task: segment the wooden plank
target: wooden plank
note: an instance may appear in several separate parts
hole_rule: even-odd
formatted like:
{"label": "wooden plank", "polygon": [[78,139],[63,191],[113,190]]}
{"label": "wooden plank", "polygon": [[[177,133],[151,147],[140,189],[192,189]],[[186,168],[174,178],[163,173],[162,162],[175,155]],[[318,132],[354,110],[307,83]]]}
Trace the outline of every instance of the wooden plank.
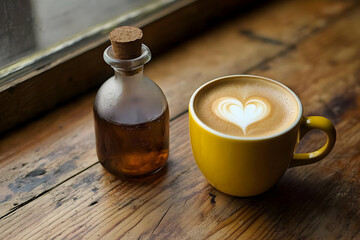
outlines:
{"label": "wooden plank", "polygon": [[240,16],[217,28],[186,43],[149,63],[146,73],[149,77],[156,80],[166,91],[168,100],[171,106],[170,112],[176,115],[186,109],[188,101],[193,91],[199,86],[211,79],[226,75],[246,73],[263,62],[285,53],[295,47],[297,43],[330,24],[340,16],[348,9],[354,6],[354,1],[276,1],[261,9]]}
{"label": "wooden plank", "polygon": [[[65,132],[58,130],[55,125],[50,125],[55,127],[43,132],[42,127],[38,126],[36,131],[24,131],[12,140],[6,140],[6,144],[2,145],[2,149],[8,149],[8,151],[3,151],[2,158],[6,159],[6,163],[10,162],[14,163],[5,167],[6,174],[4,175],[1,187],[3,193],[1,203],[9,206],[1,208],[5,213],[11,209],[18,206],[48,189],[63,181],[94,163],[90,163],[77,155],[82,154],[78,150],[83,151],[83,148],[75,148],[73,153],[66,152],[73,144],[69,140],[79,135],[75,128],[70,127],[72,130]],[[193,89],[214,76],[208,75],[200,76],[205,72],[212,73],[213,65],[207,66],[206,64],[198,67],[202,72],[193,71],[193,63],[198,62],[197,53],[191,57],[180,49],[173,54],[169,54],[174,58],[169,60],[167,55],[157,60],[155,64],[148,66],[148,74],[154,79],[158,79],[160,86],[162,86],[169,100],[172,117],[185,109],[188,96]],[[278,53],[279,49],[268,43],[261,41],[249,40],[247,36],[242,36],[238,41],[243,49],[253,49],[252,51],[243,53],[239,60],[237,55],[233,58],[225,58],[232,49],[234,44],[221,44],[229,47],[215,55],[210,56],[210,61],[218,62],[223,59],[222,66],[227,66],[237,62],[243,62],[242,68],[251,67],[250,62],[254,65],[263,60],[266,55],[252,55],[256,49],[266,52],[273,52]],[[253,16],[251,21],[246,21],[241,17],[234,24],[229,23],[225,30],[237,33],[238,24],[249,25],[254,21],[254,28],[253,32],[262,32],[264,28],[257,29],[267,22],[256,16],[263,15],[274,18],[278,12],[284,10],[278,3],[277,5],[266,8],[261,12]],[[81,119],[83,126],[87,125],[86,130],[80,134],[85,138],[78,141],[88,144],[85,152],[94,156],[94,152],[92,148],[92,124],[91,113],[87,111],[86,115],[74,115],[75,119]],[[186,44],[185,49],[190,48],[189,52],[201,49],[200,53],[208,51],[216,43],[214,41],[218,34],[227,34],[219,30],[215,30],[197,40],[200,42],[206,42],[207,47],[199,48],[201,44],[197,43],[195,48],[191,48],[192,45]],[[80,166],[80,168],[74,167],[65,171],[60,171],[61,174],[54,178],[50,174],[51,181],[47,173],[42,174],[43,179],[36,184],[32,183],[31,179],[25,179],[25,176],[33,175],[33,170],[36,173],[43,173],[47,169],[61,169],[62,165],[69,166],[72,161],[74,166]],[[313,15],[306,15],[309,22],[313,22],[319,12],[323,12],[328,6],[326,1],[321,5],[314,7],[310,4],[305,6],[315,9]],[[84,111],[84,109],[91,110],[91,100],[83,104],[82,102],[73,109],[71,114]],[[56,118],[61,122],[66,122],[68,109],[62,109],[56,116],[50,117],[50,120]],[[335,3],[336,9],[341,9],[335,14],[333,13],[326,16],[330,18],[346,9],[349,3],[343,4]],[[297,9],[301,9],[298,2],[285,4],[292,14]],[[54,156],[55,152],[62,153],[64,158],[56,158],[56,161],[48,161],[48,155]],[[229,69],[217,67],[220,74],[227,74],[231,73]],[[292,31],[290,26],[285,25],[276,29],[285,31]],[[230,34],[230,37],[225,38],[233,41],[237,39],[237,35]],[[52,134],[52,138],[40,140],[43,134],[49,135]],[[12,186],[13,190],[9,187],[11,183],[19,183],[17,189]],[[34,154],[34,150],[40,147],[47,150],[38,152]],[[62,139],[63,145],[57,146],[57,139]],[[183,70],[188,72],[186,81],[184,81]],[[172,62],[176,62],[177,58],[179,63],[177,69]],[[31,142],[38,144],[35,148],[30,147]],[[170,72],[162,71],[161,67],[164,69],[174,69]],[[20,138],[25,143],[20,146],[18,143]],[[32,140],[24,141],[28,136],[32,136]],[[271,16],[271,9],[278,10]],[[38,159],[44,160],[34,164],[31,164]],[[297,21],[293,20],[297,27],[301,28]],[[17,198],[11,197],[15,190]],[[27,164],[27,168],[21,168],[22,164]],[[17,155],[11,155],[16,148]],[[317,28],[319,24],[314,24],[313,29]],[[245,56],[252,60],[246,61]],[[9,142],[15,143],[8,146]],[[49,147],[54,145],[56,149]],[[29,184],[32,188],[26,188]],[[69,158],[74,155],[75,159]],[[290,37],[289,42],[294,39]],[[180,68],[182,71],[175,71]],[[28,191],[23,191],[25,187]],[[281,18],[279,22],[284,21]],[[34,126],[26,128],[34,128]]]}
{"label": "wooden plank", "polygon": [[[245,15],[241,15],[222,25],[194,39],[179,46],[174,50],[152,61],[146,68],[146,74],[157,82],[164,90],[169,102],[171,117],[176,116],[185,111],[190,94],[201,84],[217,76],[246,72],[265,61],[293,48],[294,44],[329,24],[347,12],[353,5],[353,1],[339,1],[325,0],[315,1],[297,1],[281,1],[272,3]],[[0,207],[0,216],[10,213],[96,163],[97,159],[95,154],[92,112],[92,101],[94,93],[64,107],[28,125],[13,133],[3,137],[0,141]]]}
{"label": "wooden plank", "polygon": [[[273,77],[288,85],[298,93],[303,102],[306,114],[318,114],[327,116],[335,123],[338,133],[338,141],[333,152],[321,162],[310,166],[289,169],[277,185],[265,194],[251,198],[237,198],[226,195],[212,188],[201,175],[193,160],[188,137],[188,117],[186,113],[171,122],[171,152],[167,167],[154,178],[138,182],[128,182],[117,179],[104,171],[99,164],[94,165],[11,214],[1,219],[0,230],[3,238],[15,239],[38,238],[97,238],[150,239],[223,239],[227,238],[264,239],[360,239],[360,152],[357,148],[360,144],[360,61],[358,57],[360,53],[359,38],[360,8],[356,8],[332,26],[305,40],[295,49],[266,64],[251,73]],[[318,135],[312,135],[302,147],[303,151],[318,141]]]}

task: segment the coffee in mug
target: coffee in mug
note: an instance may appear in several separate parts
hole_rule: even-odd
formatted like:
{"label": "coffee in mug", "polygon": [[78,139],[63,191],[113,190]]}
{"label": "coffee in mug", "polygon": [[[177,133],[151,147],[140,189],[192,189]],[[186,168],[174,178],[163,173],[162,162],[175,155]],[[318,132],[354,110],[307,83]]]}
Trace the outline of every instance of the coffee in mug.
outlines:
{"label": "coffee in mug", "polygon": [[[335,128],[329,120],[323,117],[317,116],[304,117],[302,104],[296,94],[283,84],[264,77],[248,75],[235,75],[223,77],[210,81],[197,89],[192,96],[189,103],[189,127],[191,144],[194,158],[199,168],[209,183],[222,192],[236,196],[253,196],[264,192],[271,188],[281,177],[289,167],[295,167],[314,163],[325,157],[331,150],[335,144],[336,134]],[[303,136],[312,129],[319,129],[325,132],[327,136],[327,140],[324,146],[316,151],[309,153],[295,153],[296,146]]]}

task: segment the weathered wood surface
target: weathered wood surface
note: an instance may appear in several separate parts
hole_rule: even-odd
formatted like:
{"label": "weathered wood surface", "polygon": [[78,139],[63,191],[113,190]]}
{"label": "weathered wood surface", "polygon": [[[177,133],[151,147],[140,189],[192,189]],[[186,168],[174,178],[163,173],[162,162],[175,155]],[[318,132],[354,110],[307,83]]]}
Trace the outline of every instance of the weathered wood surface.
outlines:
{"label": "weathered wood surface", "polygon": [[267,61],[292,49],[301,41],[321,29],[325,28],[338,18],[345,15],[347,10],[354,6],[354,1],[276,1],[262,9],[257,9],[241,16],[215,28],[207,34],[198,37],[169,52],[160,59],[150,62],[146,73],[158,82],[166,91],[169,103],[173,107],[169,110],[176,115],[182,112],[187,108],[188,100],[195,89],[207,81],[221,76],[242,73],[248,73],[254,68],[258,68],[263,61]]}
{"label": "weathered wood surface", "polygon": [[[148,75],[158,80],[169,98],[173,117],[185,111],[188,97],[192,90],[208,78],[245,71],[251,69],[250,73],[272,77],[290,86],[302,99],[306,115],[323,115],[335,122],[338,133],[338,141],[332,153],[320,163],[306,167],[290,169],[274,188],[261,196],[250,198],[235,198],[221,193],[211,187],[202,176],[193,160],[188,139],[187,114],[183,113],[171,122],[171,153],[167,168],[152,179],[140,182],[126,182],[115,178],[105,172],[97,162],[94,146],[91,111],[92,95],[83,97],[78,102],[62,108],[3,139],[1,143],[0,180],[1,202],[0,239],[78,238],[173,239],[231,238],[274,239],[290,238],[295,239],[360,239],[360,58],[360,7],[344,1],[285,1],[275,3],[216,29],[182,46],[150,65]],[[249,59],[240,57],[227,61],[224,56],[232,56],[235,51],[217,49],[214,36],[222,32],[228,39],[227,45],[244,44],[243,48]],[[311,134],[301,146],[304,151],[316,145],[321,136]],[[166,71],[160,73],[160,61],[166,62],[174,61]],[[198,53],[191,43],[200,47],[202,38],[208,46]],[[229,32],[241,29],[238,42]],[[266,41],[287,42],[283,48]],[[211,56],[211,51],[219,51],[223,58]],[[239,27],[240,21],[252,31],[246,31]],[[209,63],[195,64],[200,53],[201,59]],[[287,18],[280,15],[288,9],[291,14]],[[298,36],[300,25],[306,34]],[[273,24],[267,20],[273,11]],[[264,45],[270,45],[266,52]],[[262,16],[267,18],[261,22]]]}
{"label": "weathered wood surface", "polygon": [[[254,68],[261,66],[263,62],[276,57],[293,48],[296,43],[324,28],[340,17],[346,15],[346,11],[355,5],[353,1],[340,1],[323,0],[319,1],[285,1],[275,2],[262,8],[230,20],[226,23],[215,28],[207,33],[187,42],[161,57],[150,62],[146,67],[146,74],[157,82],[164,90],[169,102],[171,117],[177,116],[186,110],[188,100],[192,92],[203,83],[213,78],[225,75],[247,72]],[[0,217],[8,214],[28,202],[87,168],[98,161],[95,154],[94,143],[93,121],[91,111],[92,107],[93,95],[84,97],[76,103],[63,107],[58,110],[10,135],[3,137],[0,141],[0,169],[4,170],[0,177]]]}

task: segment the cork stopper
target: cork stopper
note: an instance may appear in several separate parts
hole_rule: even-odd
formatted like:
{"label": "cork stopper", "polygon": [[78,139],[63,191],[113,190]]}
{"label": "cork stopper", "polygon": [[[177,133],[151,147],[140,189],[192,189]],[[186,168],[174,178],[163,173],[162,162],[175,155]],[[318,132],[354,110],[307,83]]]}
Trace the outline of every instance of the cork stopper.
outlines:
{"label": "cork stopper", "polygon": [[110,39],[114,52],[115,57],[118,59],[125,59],[123,60],[138,58],[141,54],[141,49],[143,33],[140,28],[129,26],[124,26],[115,29],[111,31],[109,35]]}

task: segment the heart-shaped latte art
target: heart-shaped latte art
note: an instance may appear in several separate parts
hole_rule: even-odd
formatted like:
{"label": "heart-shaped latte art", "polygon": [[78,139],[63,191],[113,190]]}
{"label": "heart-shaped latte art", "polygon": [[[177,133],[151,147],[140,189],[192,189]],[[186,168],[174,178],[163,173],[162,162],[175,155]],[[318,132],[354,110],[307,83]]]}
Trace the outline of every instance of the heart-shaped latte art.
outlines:
{"label": "heart-shaped latte art", "polygon": [[252,98],[247,100],[244,104],[236,98],[228,97],[224,97],[218,99],[213,102],[213,109],[216,115],[222,119],[239,127],[242,129],[244,134],[246,134],[246,128],[250,125],[266,117],[269,111],[268,105],[263,101],[257,98]]}

